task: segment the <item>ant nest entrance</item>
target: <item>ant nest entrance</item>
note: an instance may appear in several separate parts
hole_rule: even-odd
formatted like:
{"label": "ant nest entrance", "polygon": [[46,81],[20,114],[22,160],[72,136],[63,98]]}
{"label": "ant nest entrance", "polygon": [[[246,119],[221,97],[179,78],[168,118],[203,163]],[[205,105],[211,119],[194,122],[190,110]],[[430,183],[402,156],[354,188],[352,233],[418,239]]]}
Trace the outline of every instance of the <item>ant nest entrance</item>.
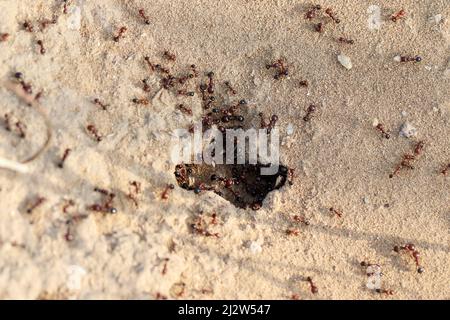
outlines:
{"label": "ant nest entrance", "polygon": [[237,207],[245,209],[249,207],[256,211],[261,208],[263,201],[270,192],[282,188],[288,180],[288,175],[289,171],[287,167],[280,165],[277,172],[273,175],[261,175],[261,168],[266,166],[261,164],[227,165],[226,164],[213,166],[209,165],[180,164],[175,167],[175,175],[179,186],[185,189],[190,190],[198,194],[204,191],[210,191],[214,192],[227,200]]}

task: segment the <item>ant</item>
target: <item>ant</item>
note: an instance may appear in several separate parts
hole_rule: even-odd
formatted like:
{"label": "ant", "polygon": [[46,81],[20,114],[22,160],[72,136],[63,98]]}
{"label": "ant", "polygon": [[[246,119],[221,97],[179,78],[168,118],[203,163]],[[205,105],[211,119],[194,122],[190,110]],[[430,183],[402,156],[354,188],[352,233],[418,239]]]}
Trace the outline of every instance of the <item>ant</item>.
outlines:
{"label": "ant", "polygon": [[300,82],[299,80],[299,85],[302,87],[308,87],[309,85],[308,81],[306,80],[301,80]]}
{"label": "ant", "polygon": [[420,254],[418,250],[416,250],[415,245],[411,243],[408,243],[403,246],[394,246],[393,250],[397,253],[399,253],[402,251],[409,253],[414,260],[417,268],[417,272],[419,273],[423,273],[425,271],[424,268],[425,267],[420,266],[420,262],[419,260]]}
{"label": "ant", "polygon": [[[16,121],[14,125],[18,132],[18,136],[23,139],[24,138],[26,137],[25,131],[26,127],[21,121]],[[10,131],[12,131],[11,122],[11,118],[10,114],[6,113],[5,115],[4,113],[4,120],[5,130]]]}
{"label": "ant", "polygon": [[344,37],[339,37],[338,40],[338,42],[342,43],[349,44],[353,45],[355,41],[351,39],[348,39]]}
{"label": "ant", "polygon": [[276,123],[278,120],[278,116],[273,114],[270,120],[269,124],[266,123],[264,119],[264,115],[263,113],[259,113],[259,115],[261,119],[261,128],[267,128],[267,132],[269,135],[271,131],[276,124]]}
{"label": "ant", "polygon": [[33,26],[29,21],[25,21],[22,26],[23,26],[23,28],[27,31],[31,33],[34,31],[34,27]]}
{"label": "ant", "polygon": [[341,23],[340,22],[340,19],[337,18],[335,14],[332,10],[331,8],[327,8],[325,11],[326,14],[337,24]]}
{"label": "ant", "polygon": [[310,104],[306,111],[307,112],[305,116],[304,115],[303,119],[305,122],[309,122],[312,118],[313,113],[315,113],[317,108],[315,105],[311,104],[311,106]]}
{"label": "ant", "polygon": [[289,72],[284,60],[282,59],[278,59],[278,60],[271,64],[267,64],[265,69],[269,69],[273,68],[277,70],[277,72],[274,76],[274,79],[278,80],[283,77],[287,77],[289,74]]}
{"label": "ant", "polygon": [[390,139],[390,135],[385,129],[383,125],[384,124],[379,123],[376,125],[376,129],[381,132],[383,136],[387,139]]}
{"label": "ant", "polygon": [[314,26],[314,30],[319,33],[323,33],[324,31],[324,24],[320,22],[320,23],[315,24]]}
{"label": "ant", "polygon": [[414,148],[413,154],[404,154],[402,158],[402,161],[398,164],[393,173],[388,176],[392,178],[399,173],[402,168],[414,169],[414,168],[411,163],[411,161],[415,161],[417,157],[418,156],[422,153],[424,146],[425,143],[423,141],[419,141]]}
{"label": "ant", "polygon": [[21,72],[17,72],[14,74],[14,78],[16,78],[19,82],[19,83],[22,87],[25,93],[30,94],[34,93],[33,92],[31,84],[27,83],[23,80],[23,75]]}
{"label": "ant", "polygon": [[108,106],[110,106],[103,103],[97,98],[95,98],[93,102],[95,104],[101,108],[102,110],[106,111]]}
{"label": "ant", "polygon": [[395,22],[400,19],[404,18],[406,14],[406,11],[403,9],[402,9],[396,13],[394,13],[391,17],[391,21]]}
{"label": "ant", "polygon": [[224,84],[226,87],[228,91],[229,92],[233,95],[236,95],[237,94],[236,90],[232,87],[229,81],[225,81]]}
{"label": "ant", "polygon": [[94,204],[88,207],[88,209],[93,211],[113,214],[117,213],[117,209],[114,207],[112,207],[112,204],[115,197],[115,194],[110,192],[109,191],[105,189],[101,189],[96,187],[95,189],[94,187],[94,191],[99,193],[103,195],[105,199],[102,204]]}
{"label": "ant", "polygon": [[127,27],[123,26],[124,27],[120,27],[120,28],[117,35],[113,37],[115,42],[119,42],[120,38],[123,38],[126,31],[127,31]]}
{"label": "ant", "polygon": [[68,12],[68,1],[70,0],[63,0],[64,4],[63,5],[63,14],[67,14]]}
{"label": "ant", "polygon": [[97,128],[93,125],[91,124],[86,127],[86,128],[88,132],[92,134],[97,141],[98,142],[99,142],[103,140],[103,137],[99,134]]}
{"label": "ant", "polygon": [[160,294],[162,293],[157,292],[155,298],[157,300],[166,300],[168,299],[167,296]]}
{"label": "ant", "polygon": [[165,188],[161,196],[162,197],[160,198],[165,200],[169,198],[169,191],[174,189],[176,187],[172,184],[168,184]]}
{"label": "ant", "polygon": [[29,214],[33,213],[34,210],[41,205],[46,201],[46,198],[42,197],[37,197],[37,198],[34,202],[30,204],[26,210],[27,213]]}
{"label": "ant", "polygon": [[167,269],[168,269],[167,265],[168,265],[169,258],[164,258],[163,261],[164,259],[164,264],[161,274],[164,275],[167,273]]}
{"label": "ant", "polygon": [[64,163],[72,150],[70,148],[66,148],[64,152],[62,157],[58,164],[58,167],[62,169],[64,167]]}
{"label": "ant", "polygon": [[143,79],[142,81],[144,85],[143,88],[144,91],[146,92],[150,92],[151,90],[151,88],[149,84],[148,83],[148,79]]}
{"label": "ant", "polygon": [[290,228],[292,229],[287,229],[286,232],[287,235],[298,236],[300,235],[300,230],[296,228]]}
{"label": "ant", "polygon": [[143,18],[145,23],[145,24],[150,25],[150,19],[149,19],[147,15],[146,17],[145,11],[144,9],[140,9],[139,12],[139,16]]}
{"label": "ant", "polygon": [[191,97],[195,95],[196,94],[192,91],[188,91],[183,89],[184,90],[179,90],[177,91],[178,95],[189,96]]}
{"label": "ant", "polygon": [[306,219],[305,218],[298,215],[294,215],[293,218],[294,221],[300,223],[301,223],[307,226],[310,225],[310,222]]}
{"label": "ant", "polygon": [[188,115],[192,116],[193,112],[192,113],[192,109],[186,107],[182,104],[181,104],[177,106],[178,109],[184,113]]}
{"label": "ant", "polygon": [[318,288],[313,281],[311,277],[307,277],[305,280],[309,283],[310,287],[311,293],[316,294],[318,293]]}
{"label": "ant", "polygon": [[375,289],[376,292],[381,294],[385,294],[389,296],[392,295],[394,295],[394,291],[390,289],[383,289],[377,288],[379,289]]}
{"label": "ant", "polygon": [[218,218],[217,220],[217,214],[214,212],[211,216],[211,222],[209,222],[213,225],[216,225],[217,223]]}
{"label": "ant", "polygon": [[440,173],[445,176],[447,175],[449,170],[450,170],[450,163],[445,166],[444,167]]}
{"label": "ant", "polygon": [[41,30],[43,31],[44,30],[51,24],[55,24],[57,23],[57,19],[55,16],[52,20],[46,19],[40,21]]}
{"label": "ant", "polygon": [[342,212],[341,212],[336,209],[332,207],[330,207],[329,211],[338,217],[338,218],[342,218]]}
{"label": "ant", "polygon": [[75,202],[74,201],[70,199],[63,207],[63,209],[62,207],[63,213],[67,214],[68,212],[68,208],[74,206],[75,204]]}
{"label": "ant", "polygon": [[8,33],[0,33],[0,42],[4,42],[7,41],[10,36],[10,34]]}
{"label": "ant", "polygon": [[192,73],[194,77],[198,77],[199,74],[196,68],[196,65],[194,64],[193,63],[190,67],[190,68],[193,73]]}
{"label": "ant", "polygon": [[168,51],[164,51],[163,55],[164,57],[165,58],[170,61],[175,62],[176,60],[176,55],[171,53]]}
{"label": "ant", "polygon": [[141,191],[141,183],[140,183],[136,181],[133,181],[129,183],[131,187],[135,188],[134,189],[129,191],[127,197],[134,202],[135,206],[138,207],[138,202],[136,198],[136,194],[137,196]]}
{"label": "ant", "polygon": [[[371,263],[369,262],[364,261],[360,262],[360,264],[361,267],[370,268],[368,267],[376,268],[376,270],[380,270],[381,272],[381,266],[378,264]],[[366,271],[366,275],[369,277],[373,276],[375,274],[374,272],[370,272]],[[379,275],[381,276],[383,275],[380,271]]]}
{"label": "ant", "polygon": [[316,15],[317,11],[319,11],[323,8],[319,5],[314,5],[312,8],[305,13],[305,19],[312,20]]}
{"label": "ant", "polygon": [[400,62],[420,62],[422,61],[422,57],[420,56],[414,56],[416,57],[408,56],[400,56]]}
{"label": "ant", "polygon": [[218,238],[220,237],[218,233],[212,233],[205,229],[204,222],[201,216],[201,214],[192,225],[191,223],[191,227],[194,233],[205,236],[206,237],[214,237]]}
{"label": "ant", "polygon": [[23,139],[26,137],[25,131],[26,127],[22,122],[18,121],[15,124],[16,127],[18,131],[19,137]]}
{"label": "ant", "polygon": [[149,100],[147,98],[143,98],[139,99],[138,98],[134,98],[132,101],[133,103],[143,105],[147,105],[149,104]]}
{"label": "ant", "polygon": [[214,76],[214,72],[210,71],[207,75],[209,79],[209,84],[208,82],[207,90],[209,94],[213,94],[214,92],[214,82],[213,78]]}

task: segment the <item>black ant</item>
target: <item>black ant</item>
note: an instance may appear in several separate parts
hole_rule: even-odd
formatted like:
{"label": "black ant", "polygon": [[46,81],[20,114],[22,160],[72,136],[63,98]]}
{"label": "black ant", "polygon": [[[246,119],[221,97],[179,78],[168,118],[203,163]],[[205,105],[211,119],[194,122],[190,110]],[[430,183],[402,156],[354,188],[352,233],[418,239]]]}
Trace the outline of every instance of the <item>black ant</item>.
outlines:
{"label": "black ant", "polygon": [[93,125],[91,124],[86,127],[86,128],[88,132],[92,134],[95,139],[99,142],[103,140],[103,137],[99,134],[97,128]]}
{"label": "black ant", "polygon": [[127,27],[123,26],[124,27],[120,27],[117,35],[113,38],[115,42],[119,42],[120,38],[123,38],[126,31],[127,31]]}
{"label": "black ant", "polygon": [[46,198],[42,197],[37,197],[37,199],[29,205],[27,209],[26,210],[27,213],[29,214],[33,213],[34,210],[41,205],[46,201]]}
{"label": "black ant", "polygon": [[314,25],[314,30],[319,33],[323,33],[324,31],[324,24],[321,22],[318,23]]}
{"label": "black ant", "polygon": [[213,94],[214,92],[214,82],[213,78],[214,76],[214,72],[209,72],[207,75],[209,79],[209,84],[208,82],[207,90],[209,94]]}
{"label": "black ant", "polygon": [[306,114],[303,118],[303,120],[306,122],[308,122],[312,119],[312,115],[316,112],[317,108],[315,105],[311,104],[308,108],[307,107]]}
{"label": "black ant", "polygon": [[143,18],[145,23],[145,24],[150,25],[150,19],[146,16],[145,11],[144,9],[140,9],[139,12],[139,16]]}
{"label": "black ant", "polygon": [[103,195],[105,198],[102,204],[94,204],[88,207],[88,209],[93,211],[113,214],[117,213],[117,209],[116,208],[112,206],[113,201],[115,197],[115,194],[105,189],[101,189],[96,187],[95,189],[94,187],[94,191],[99,193]]}
{"label": "black ant", "polygon": [[308,87],[309,85],[308,81],[306,80],[301,80],[300,82],[299,80],[299,85],[302,87]]}
{"label": "black ant", "polygon": [[405,17],[406,15],[406,11],[403,9],[402,9],[396,13],[394,13],[391,17],[391,21],[395,22],[400,19]]}
{"label": "black ant", "polygon": [[58,167],[60,168],[63,168],[64,167],[64,163],[72,150],[69,148],[65,149],[65,150],[61,159],[58,163]]}
{"label": "black ant", "polygon": [[417,268],[417,272],[419,273],[423,273],[425,271],[424,269],[420,264],[419,257],[420,259],[420,254],[418,250],[416,250],[415,245],[411,243],[409,243],[402,246],[394,246],[393,250],[397,253],[399,253],[402,251],[409,253],[414,260]]}

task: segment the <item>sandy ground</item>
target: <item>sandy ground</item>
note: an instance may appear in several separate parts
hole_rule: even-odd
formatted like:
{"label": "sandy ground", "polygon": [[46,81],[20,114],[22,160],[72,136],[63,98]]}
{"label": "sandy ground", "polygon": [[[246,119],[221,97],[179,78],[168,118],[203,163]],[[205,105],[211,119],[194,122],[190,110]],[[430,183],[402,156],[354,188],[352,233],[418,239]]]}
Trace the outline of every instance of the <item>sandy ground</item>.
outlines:
{"label": "sandy ground", "polygon": [[[43,91],[40,103],[52,122],[53,137],[48,150],[27,165],[28,174],[0,169],[0,298],[52,299],[81,298],[290,299],[293,295],[301,299],[450,299],[450,176],[438,173],[450,159],[450,116],[449,83],[450,5],[448,1],[362,1],[316,1],[324,7],[331,6],[341,20],[340,24],[327,23],[321,35],[303,15],[311,3],[303,1],[217,1],[183,0],[169,1],[69,0],[68,14],[62,14],[62,1],[0,0],[0,33],[10,33],[9,40],[0,43],[0,79],[2,84],[19,70],[35,92]],[[240,99],[244,97],[255,110],[278,115],[283,141],[281,153],[282,163],[297,170],[295,183],[269,195],[260,211],[241,210],[210,191],[196,194],[176,187],[166,201],[160,198],[167,183],[176,183],[169,155],[170,132],[177,128],[185,128],[201,114],[199,96],[180,98],[159,89],[159,80],[150,73],[143,62],[144,55],[161,62],[164,49],[175,53],[180,70],[194,62],[202,73],[213,70],[219,79],[232,81]],[[45,141],[44,118],[4,86],[0,87],[0,111],[25,124],[26,138],[19,138],[17,129],[7,132],[4,119],[0,121],[0,157],[21,162]],[[366,288],[367,276],[359,264],[362,260],[380,264],[383,270],[382,288],[394,290],[392,298]],[[202,209],[206,217],[217,211],[219,223],[211,228],[220,234],[220,239],[193,234],[188,225]],[[87,210],[87,206],[100,202],[101,195],[93,191],[96,186],[116,193],[117,214],[102,214]],[[389,176],[404,153],[410,152],[418,140],[426,144],[413,170],[405,170],[390,180]],[[290,77],[276,82],[264,65],[283,56],[290,67]],[[426,272],[418,274],[412,258],[392,252],[393,245],[415,244]],[[379,5],[383,22],[379,29],[369,30],[369,6]],[[309,219],[310,226],[298,226],[299,236],[286,235],[295,214]],[[138,207],[128,197],[131,181],[140,181],[142,192],[137,195]],[[417,128],[417,136],[409,139],[398,135],[405,121]],[[396,55],[422,55],[422,63],[400,63],[393,60]],[[372,125],[376,118],[391,132],[391,140],[384,139]],[[311,122],[304,123],[305,108],[312,102],[319,107]],[[38,22],[57,13],[58,21],[41,32]],[[104,139],[97,143],[85,129],[93,122]],[[180,112],[174,106],[181,101],[194,109],[193,118]],[[347,70],[336,59],[342,53],[350,57],[354,68]],[[389,21],[389,16],[404,7],[408,15],[396,23]],[[56,164],[66,148],[72,149],[62,170]],[[128,27],[124,37],[117,44],[112,39],[122,25]],[[313,295],[304,277],[310,276],[320,291]],[[150,77],[151,93],[143,93],[141,79]],[[136,97],[147,97],[151,103],[137,106],[130,101]],[[28,207],[40,196],[46,200],[29,214]],[[136,12],[143,7],[151,22],[147,26]],[[356,40],[353,46],[335,41],[340,35]],[[109,105],[106,112],[91,102],[97,98]],[[34,24],[34,33],[22,30],[25,19]],[[330,206],[342,211],[341,219],[329,213]],[[41,55],[36,40],[42,40],[47,51]],[[298,81],[308,79],[309,88],[299,87]],[[292,135],[285,134],[289,124],[294,128]],[[72,200],[74,205],[63,209]]]}

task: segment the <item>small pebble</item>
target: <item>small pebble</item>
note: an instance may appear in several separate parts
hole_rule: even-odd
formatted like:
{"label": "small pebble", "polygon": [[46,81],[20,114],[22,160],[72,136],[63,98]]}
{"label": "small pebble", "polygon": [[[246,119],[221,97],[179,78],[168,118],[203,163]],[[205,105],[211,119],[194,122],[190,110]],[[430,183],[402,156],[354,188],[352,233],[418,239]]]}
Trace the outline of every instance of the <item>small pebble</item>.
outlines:
{"label": "small pebble", "polygon": [[254,254],[260,253],[262,252],[262,248],[260,244],[258,242],[252,241],[249,246],[249,250]]}
{"label": "small pebble", "polygon": [[337,56],[337,58],[341,65],[345,67],[348,71],[349,70],[352,68],[352,64],[351,59],[347,56],[343,54],[341,54]]}
{"label": "small pebble", "polygon": [[402,136],[408,138],[415,137],[417,134],[417,129],[408,122],[407,122],[403,124],[400,129],[400,136]]}

